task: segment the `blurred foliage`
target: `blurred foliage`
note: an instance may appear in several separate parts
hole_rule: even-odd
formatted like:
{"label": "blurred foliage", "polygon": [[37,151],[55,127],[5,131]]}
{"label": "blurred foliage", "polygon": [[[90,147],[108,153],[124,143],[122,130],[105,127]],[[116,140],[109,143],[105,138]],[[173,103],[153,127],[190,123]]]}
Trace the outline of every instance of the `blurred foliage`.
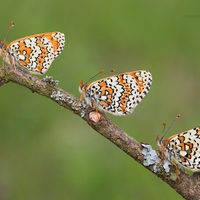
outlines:
{"label": "blurred foliage", "polygon": [[[88,0],[62,1],[37,0],[33,1],[20,0],[16,1],[8,0],[1,4],[1,27],[0,38],[4,38],[10,20],[14,21],[16,26],[12,30],[7,38],[7,42],[33,34],[51,31],[60,31],[66,34],[66,44],[63,52],[53,63],[47,74],[59,80],[59,86],[79,97],[78,84],[81,79],[85,81],[102,69],[116,69],[116,73],[141,69],[149,70],[153,76],[153,84],[149,93],[136,109],[132,115],[124,117],[109,116],[113,121],[130,135],[140,141],[148,143],[157,148],[155,140],[156,136],[162,133],[161,121],[171,122],[179,112],[182,116],[169,131],[168,136],[190,129],[199,125],[199,118],[200,66],[200,22],[199,1],[176,0],[161,2],[156,1],[104,0],[98,1]],[[111,199],[115,200],[128,199],[146,199],[150,200],[159,199],[182,199],[177,193],[155,176],[142,167],[107,140],[90,128],[83,120],[49,100],[31,92],[27,89],[15,84],[10,83],[1,87],[0,122],[1,131],[0,138],[0,199],[34,200],[69,199],[77,200],[82,199]]]}

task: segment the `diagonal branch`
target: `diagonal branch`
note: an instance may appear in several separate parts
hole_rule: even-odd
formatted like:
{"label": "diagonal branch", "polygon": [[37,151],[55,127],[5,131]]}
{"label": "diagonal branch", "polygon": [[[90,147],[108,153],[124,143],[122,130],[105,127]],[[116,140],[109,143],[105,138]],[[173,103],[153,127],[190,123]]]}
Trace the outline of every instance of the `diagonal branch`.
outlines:
{"label": "diagonal branch", "polygon": [[109,140],[143,166],[144,166],[150,171],[155,174],[177,191],[180,195],[186,199],[191,200],[189,199],[195,200],[199,199],[200,195],[200,177],[198,173],[194,173],[191,177],[184,170],[179,170],[180,174],[179,175],[181,181],[179,185],[176,180],[176,168],[171,165],[170,168],[170,172],[165,172],[167,171],[164,165],[162,167],[160,164],[160,160],[157,155],[158,151],[157,152],[152,149],[150,145],[146,145],[139,142],[134,139],[127,134],[111,121],[104,113],[100,113],[100,120],[95,123],[90,117],[90,113],[95,111],[94,109],[86,105],[85,102],[79,102],[79,100],[71,94],[63,90],[57,86],[57,81],[55,81],[50,77],[46,77],[42,79],[42,80],[19,68],[15,68],[11,66],[5,67],[0,67],[0,87],[10,82],[13,82],[23,86],[29,89],[33,92],[41,95],[50,99],[61,106],[71,111],[79,116],[83,119],[96,131]]}

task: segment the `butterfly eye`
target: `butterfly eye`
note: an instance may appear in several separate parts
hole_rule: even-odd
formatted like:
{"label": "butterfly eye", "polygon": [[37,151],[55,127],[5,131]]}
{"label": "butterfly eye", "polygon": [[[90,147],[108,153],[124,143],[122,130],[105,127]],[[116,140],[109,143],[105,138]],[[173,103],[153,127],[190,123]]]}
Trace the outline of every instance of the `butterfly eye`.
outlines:
{"label": "butterfly eye", "polygon": [[2,44],[0,40],[0,48],[3,48],[4,44],[3,42]]}

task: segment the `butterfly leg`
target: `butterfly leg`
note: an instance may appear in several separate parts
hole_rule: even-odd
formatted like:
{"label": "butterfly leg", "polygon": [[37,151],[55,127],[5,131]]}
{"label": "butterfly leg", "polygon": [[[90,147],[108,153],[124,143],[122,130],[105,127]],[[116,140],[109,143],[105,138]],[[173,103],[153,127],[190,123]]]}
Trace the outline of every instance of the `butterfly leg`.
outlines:
{"label": "butterfly leg", "polygon": [[180,184],[180,180],[179,171],[177,164],[171,161],[170,162],[175,166],[176,170],[177,182],[179,184]]}
{"label": "butterfly leg", "polygon": [[[164,147],[162,146],[161,148],[161,153],[160,151],[158,152],[162,154],[159,155],[159,156],[161,159],[159,163],[158,162],[157,166],[163,165],[163,161],[165,157],[164,152]],[[180,179],[179,172],[177,164],[173,162],[170,160],[169,160],[171,164],[175,166],[176,168],[177,183],[180,184]]]}
{"label": "butterfly leg", "polygon": [[95,108],[95,111],[98,112],[98,108],[95,102],[93,100],[92,105],[92,107]]}
{"label": "butterfly leg", "polygon": [[75,109],[80,105],[83,98],[83,94],[84,95],[82,91],[79,99],[79,100],[74,109]]}
{"label": "butterfly leg", "polygon": [[156,165],[159,166],[163,165],[163,161],[165,156],[164,155],[164,149],[165,148],[161,147],[161,151],[157,151],[158,156],[160,157],[160,162]]}
{"label": "butterfly leg", "polygon": [[9,55],[9,64],[10,64],[14,67],[15,73],[16,71],[16,63],[12,55]]}
{"label": "butterfly leg", "polygon": [[[177,166],[176,163],[175,163],[171,161],[169,162],[176,167],[176,171],[177,183],[180,184],[180,180],[179,171]],[[161,159],[159,163],[158,162],[157,166],[163,165],[163,159]]]}

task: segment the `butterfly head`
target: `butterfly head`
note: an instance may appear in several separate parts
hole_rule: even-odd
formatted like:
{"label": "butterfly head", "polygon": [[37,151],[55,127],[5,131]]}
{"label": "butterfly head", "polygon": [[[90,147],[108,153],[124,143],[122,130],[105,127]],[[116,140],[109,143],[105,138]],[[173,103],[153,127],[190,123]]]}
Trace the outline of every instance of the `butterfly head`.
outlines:
{"label": "butterfly head", "polygon": [[160,147],[162,144],[162,140],[164,139],[159,136],[157,136],[156,139],[157,145]]}
{"label": "butterfly head", "polygon": [[165,140],[163,137],[157,136],[156,139],[157,144],[160,148],[161,149],[167,145],[169,141],[169,138],[165,138]]}
{"label": "butterfly head", "polygon": [[2,49],[4,45],[4,42],[0,41],[0,49]]}
{"label": "butterfly head", "polygon": [[9,64],[9,55],[6,50],[7,46],[8,45],[4,42],[0,40],[0,57],[2,57],[2,67],[4,65],[4,61],[8,62]]}
{"label": "butterfly head", "polygon": [[87,85],[83,83],[82,79],[79,83],[79,92],[82,93],[86,90],[86,87]]}
{"label": "butterfly head", "polygon": [[7,46],[8,45],[4,42],[0,40],[0,50],[6,50]]}

